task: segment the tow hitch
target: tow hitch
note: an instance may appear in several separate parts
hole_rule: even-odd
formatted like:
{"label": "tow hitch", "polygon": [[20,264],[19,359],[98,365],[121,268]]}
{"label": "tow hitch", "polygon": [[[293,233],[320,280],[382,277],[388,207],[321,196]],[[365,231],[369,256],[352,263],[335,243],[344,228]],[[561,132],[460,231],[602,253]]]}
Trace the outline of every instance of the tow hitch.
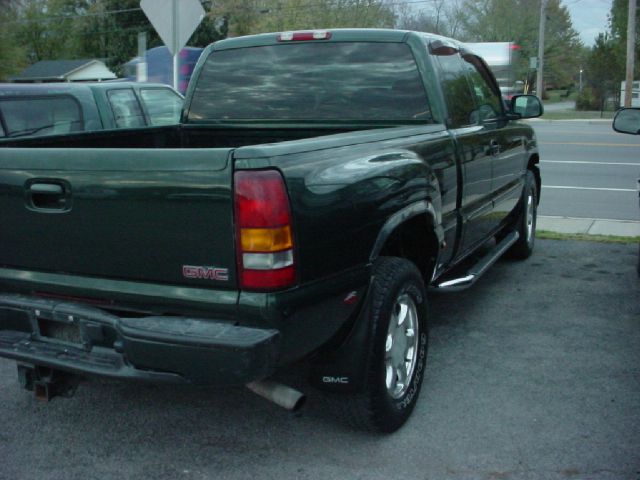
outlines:
{"label": "tow hitch", "polygon": [[44,367],[22,364],[18,364],[18,377],[21,386],[27,390],[34,392],[37,400],[46,403],[56,396],[67,397],[73,396],[81,380],[81,377],[68,373]]}

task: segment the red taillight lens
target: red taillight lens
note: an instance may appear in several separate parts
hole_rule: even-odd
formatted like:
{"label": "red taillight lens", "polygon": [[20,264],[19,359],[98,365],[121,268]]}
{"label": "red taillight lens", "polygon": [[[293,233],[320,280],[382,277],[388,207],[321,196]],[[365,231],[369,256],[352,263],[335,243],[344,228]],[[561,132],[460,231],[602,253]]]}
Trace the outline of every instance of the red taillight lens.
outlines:
{"label": "red taillight lens", "polygon": [[281,174],[275,170],[248,171],[237,171],[234,176],[234,195],[239,278],[241,288],[253,290],[270,290],[281,289],[292,285],[295,281],[294,244],[291,223],[291,213],[286,188]]}
{"label": "red taillight lens", "polygon": [[290,217],[288,199],[283,180],[280,174],[274,170],[264,170],[262,171],[239,171],[235,173],[236,222],[243,228],[258,228],[263,227],[270,228],[286,226],[290,224]]}
{"label": "red taillight lens", "polygon": [[241,276],[243,284],[243,288],[254,290],[276,290],[293,284],[295,280],[295,268],[293,266],[275,270],[266,270],[262,271],[258,270],[252,270],[244,269]]}

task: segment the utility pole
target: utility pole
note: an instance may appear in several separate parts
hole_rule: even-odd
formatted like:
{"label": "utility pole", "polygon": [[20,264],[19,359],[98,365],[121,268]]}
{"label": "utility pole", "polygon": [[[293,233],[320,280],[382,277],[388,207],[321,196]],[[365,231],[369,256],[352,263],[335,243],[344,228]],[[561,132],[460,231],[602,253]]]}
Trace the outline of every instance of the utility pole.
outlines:
{"label": "utility pole", "polygon": [[543,85],[544,63],[544,47],[545,37],[546,15],[547,0],[541,0],[540,7],[539,37],[538,42],[538,65],[536,81],[536,94],[541,100],[543,96]]}
{"label": "utility pole", "polygon": [[636,0],[629,0],[628,7],[627,45],[626,60],[625,100],[624,103],[624,107],[632,107],[632,98],[634,75],[634,51],[636,36]]}

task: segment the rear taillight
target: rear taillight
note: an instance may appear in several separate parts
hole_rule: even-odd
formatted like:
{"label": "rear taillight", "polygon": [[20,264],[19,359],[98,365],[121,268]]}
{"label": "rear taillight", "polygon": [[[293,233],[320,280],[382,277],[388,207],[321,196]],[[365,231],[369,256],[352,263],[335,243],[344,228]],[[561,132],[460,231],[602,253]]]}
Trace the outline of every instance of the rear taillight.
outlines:
{"label": "rear taillight", "polygon": [[234,176],[234,198],[239,280],[241,289],[258,290],[273,290],[285,288],[294,284],[296,275],[295,267],[294,246],[290,208],[284,180],[277,170],[266,170],[252,171],[237,171]]}

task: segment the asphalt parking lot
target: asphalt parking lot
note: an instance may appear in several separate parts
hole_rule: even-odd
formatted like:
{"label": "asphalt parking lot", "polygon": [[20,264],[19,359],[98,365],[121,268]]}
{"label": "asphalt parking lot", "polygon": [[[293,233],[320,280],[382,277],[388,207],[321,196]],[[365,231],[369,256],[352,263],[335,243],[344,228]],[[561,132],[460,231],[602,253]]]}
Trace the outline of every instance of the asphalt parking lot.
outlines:
{"label": "asphalt parking lot", "polygon": [[301,415],[292,415],[242,389],[187,388],[103,382],[84,383],[72,399],[56,399],[44,406],[18,387],[14,361],[0,360],[0,479],[258,479],[640,479],[640,283],[636,271],[638,246],[568,241],[538,240],[534,256],[525,262],[500,261],[470,291],[431,297],[431,338],[427,374],[420,399],[410,423],[390,437],[352,431],[335,418],[321,394],[310,390],[307,406]]}

